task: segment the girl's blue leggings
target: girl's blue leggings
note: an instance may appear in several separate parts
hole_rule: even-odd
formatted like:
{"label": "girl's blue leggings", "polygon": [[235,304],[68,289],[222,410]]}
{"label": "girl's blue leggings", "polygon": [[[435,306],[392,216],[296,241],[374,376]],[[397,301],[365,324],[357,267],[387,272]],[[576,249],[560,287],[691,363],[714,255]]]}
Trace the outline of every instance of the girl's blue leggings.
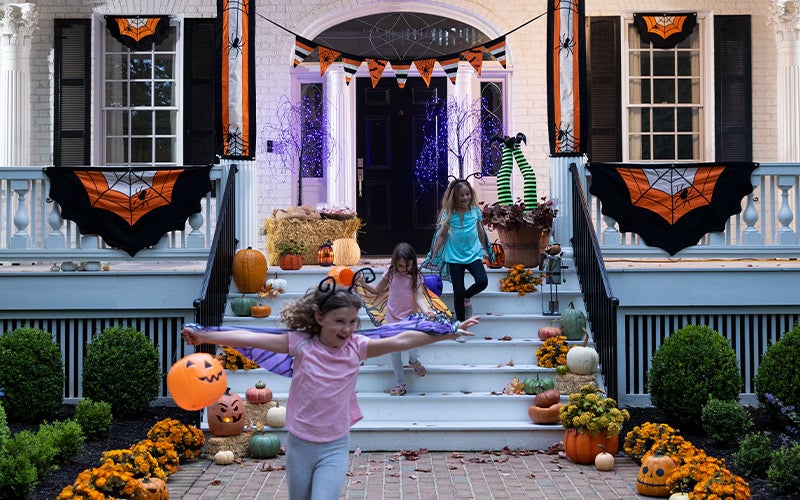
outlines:
{"label": "girl's blue leggings", "polygon": [[349,434],[335,441],[323,443],[310,442],[288,433],[286,448],[286,473],[290,500],[339,500],[347,477],[349,463]]}

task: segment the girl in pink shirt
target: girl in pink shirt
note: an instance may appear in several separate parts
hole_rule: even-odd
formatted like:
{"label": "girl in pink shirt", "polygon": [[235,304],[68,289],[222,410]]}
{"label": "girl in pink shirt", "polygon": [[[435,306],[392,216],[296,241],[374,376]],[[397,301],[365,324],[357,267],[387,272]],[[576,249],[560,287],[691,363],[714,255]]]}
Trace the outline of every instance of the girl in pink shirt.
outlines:
{"label": "girl in pink shirt", "polygon": [[[286,354],[292,355],[289,372],[292,377],[287,405],[286,468],[290,500],[315,498],[338,499],[344,486],[349,459],[349,428],[363,417],[356,399],[355,386],[360,364],[367,358],[409,349],[442,340],[473,334],[465,330],[479,323],[479,317],[474,317],[457,324],[438,327],[420,319],[382,327],[388,336],[381,338],[373,334],[382,328],[354,335],[359,323],[358,312],[362,304],[360,296],[348,289],[336,288],[332,278],[326,278],[320,285],[281,312],[282,320],[289,330],[262,329],[258,331],[238,329],[206,329],[197,325],[186,325],[181,334],[190,346],[205,343],[224,345],[237,348],[263,366]],[[398,327],[406,327],[405,331],[397,333]]]}

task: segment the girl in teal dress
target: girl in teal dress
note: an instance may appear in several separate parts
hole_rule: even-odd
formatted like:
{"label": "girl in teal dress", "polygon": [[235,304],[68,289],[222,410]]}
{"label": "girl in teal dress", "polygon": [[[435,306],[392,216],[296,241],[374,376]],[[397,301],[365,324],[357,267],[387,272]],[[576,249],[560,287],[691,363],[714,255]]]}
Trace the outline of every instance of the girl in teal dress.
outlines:
{"label": "girl in teal dress", "polygon": [[[482,224],[482,214],[476,203],[476,194],[470,183],[464,179],[458,179],[451,182],[445,192],[439,217],[439,224],[431,253],[428,257],[431,262],[444,262],[448,269],[453,289],[455,315],[459,321],[472,314],[471,298],[485,289],[489,283],[483,261],[484,256],[491,256],[488,239]],[[474,282],[469,288],[465,289],[465,270],[473,276]]]}

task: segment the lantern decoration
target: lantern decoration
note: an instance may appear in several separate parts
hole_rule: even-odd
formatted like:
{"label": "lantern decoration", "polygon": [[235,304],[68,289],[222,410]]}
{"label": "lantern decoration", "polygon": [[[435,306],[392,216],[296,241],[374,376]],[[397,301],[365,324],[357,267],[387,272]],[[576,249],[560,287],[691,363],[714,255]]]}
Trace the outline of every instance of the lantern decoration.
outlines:
{"label": "lantern decoration", "polygon": [[494,255],[494,259],[492,261],[491,259],[487,261],[487,267],[494,269],[502,268],[505,263],[505,253],[502,245],[496,239],[491,245],[491,250]]}
{"label": "lantern decoration", "polygon": [[167,375],[167,385],[170,393],[178,406],[188,411],[199,410],[208,406],[216,401],[225,393],[227,385],[226,374],[220,362],[215,357],[208,353],[195,353],[182,358],[173,364]]}
{"label": "lantern decoration", "polygon": [[318,264],[321,266],[330,266],[334,264],[334,253],[332,241],[328,240],[319,247],[317,255]]}

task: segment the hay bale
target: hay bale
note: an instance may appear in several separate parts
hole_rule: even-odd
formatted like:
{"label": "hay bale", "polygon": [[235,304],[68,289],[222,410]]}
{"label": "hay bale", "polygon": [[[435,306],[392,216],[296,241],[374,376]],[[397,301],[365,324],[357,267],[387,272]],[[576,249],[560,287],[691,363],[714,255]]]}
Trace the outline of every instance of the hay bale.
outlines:
{"label": "hay bale", "polygon": [[234,436],[210,436],[206,442],[207,448],[206,455],[212,461],[217,452],[224,450],[232,450],[237,458],[242,458],[248,456],[249,452],[249,440],[252,435],[252,431],[246,431],[242,433]]}
{"label": "hay bale", "polygon": [[588,375],[580,375],[572,373],[568,373],[563,375],[557,374],[555,381],[555,387],[559,392],[559,393],[568,395],[575,392],[579,392],[581,386],[586,385],[590,385],[596,389],[598,386],[596,376],[592,374]]}
{"label": "hay bale", "polygon": [[332,241],[342,238],[351,238],[356,239],[357,232],[362,226],[361,218],[355,217],[347,220],[321,219],[309,220],[268,218],[264,223],[264,231],[267,236],[266,248],[269,265],[277,265],[279,258],[276,246],[279,241],[294,239],[305,242],[309,247],[302,257],[304,265],[317,265],[317,254],[319,247],[328,240]]}
{"label": "hay bale", "polygon": [[269,409],[278,405],[276,401],[271,401],[267,403],[257,404],[245,401],[246,417],[249,422],[249,426],[252,428],[265,427],[267,420],[266,416]]}

